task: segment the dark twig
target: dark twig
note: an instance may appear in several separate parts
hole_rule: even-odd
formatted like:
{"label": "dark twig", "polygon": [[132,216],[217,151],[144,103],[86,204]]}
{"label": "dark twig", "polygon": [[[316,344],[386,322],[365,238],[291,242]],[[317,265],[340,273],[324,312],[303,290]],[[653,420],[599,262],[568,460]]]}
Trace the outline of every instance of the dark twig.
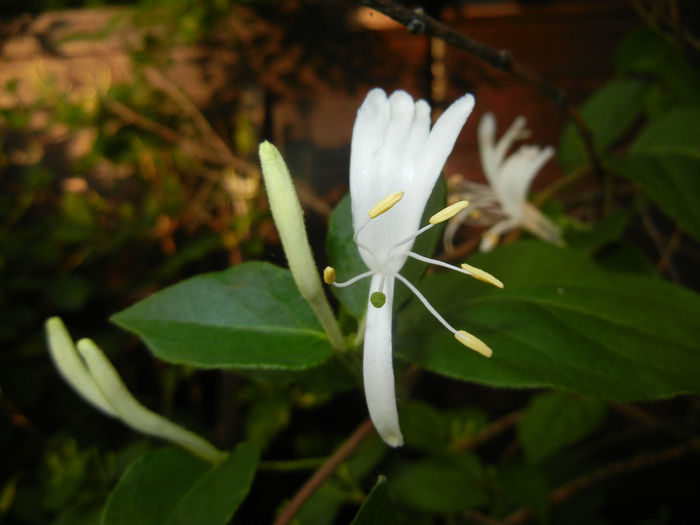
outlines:
{"label": "dark twig", "polygon": [[286,525],[291,522],[294,517],[308,499],[323,483],[345,459],[349,457],[360,444],[373,430],[373,426],[371,420],[367,419],[358,426],[358,427],[336,450],[307,481],[294,496],[287,506],[274,522],[273,525]]}
{"label": "dark twig", "polygon": [[[660,257],[658,271],[667,270],[672,281],[680,284],[680,274],[673,263],[672,259],[670,255],[675,249],[675,242],[666,241],[663,235],[656,225],[648,210],[643,208],[640,213],[642,223],[659,253]],[[667,254],[667,247],[671,249]]]}
{"label": "dark twig", "polygon": [[678,248],[682,239],[682,230],[676,228],[669,239],[661,254],[661,257],[657,264],[658,271],[662,273],[669,270],[675,283],[680,283],[680,275],[673,265],[672,260],[673,255]]}
{"label": "dark twig", "polygon": [[473,237],[464,243],[455,247],[452,251],[441,254],[437,259],[448,262],[456,261],[467,257],[478,248],[480,241],[480,237]]}
{"label": "dark twig", "polygon": [[[571,481],[550,492],[549,497],[550,504],[555,505],[567,499],[579,491],[592,485],[606,480],[615,476],[630,473],[635,471],[678,459],[691,452],[700,450],[700,440],[694,439],[688,442],[655,454],[641,454],[628,459],[616,461]],[[528,508],[523,507],[509,515],[499,523],[510,525],[516,525],[522,523],[532,515],[532,511]]]}
{"label": "dark twig", "polygon": [[221,164],[227,165],[248,174],[253,168],[250,164],[234,155],[229,147],[213,128],[201,112],[185,93],[165,75],[155,68],[149,66],[145,71],[146,77],[151,84],[165,93],[182,109],[184,113],[189,115],[202,137],[202,143],[206,144],[218,154]]}
{"label": "dark twig", "polygon": [[42,434],[39,428],[18,409],[5,395],[1,387],[0,388],[0,410],[6,413],[9,420],[13,426],[20,428],[37,437],[42,438]]}
{"label": "dark twig", "polygon": [[455,443],[451,448],[453,452],[458,452],[474,448],[480,445],[518,423],[524,413],[523,409],[510,413],[494,421],[487,425],[476,435],[468,439]]}
{"label": "dark twig", "polygon": [[202,147],[197,143],[177,133],[170,128],[152,120],[140,114],[132,109],[128,106],[116,100],[107,100],[105,103],[108,110],[115,114],[126,122],[132,124],[157,135],[166,141],[178,146],[191,156],[199,160],[209,162],[213,164],[221,165],[222,161],[220,156]]}
{"label": "dark twig", "polygon": [[404,25],[411,32],[415,34],[424,34],[443,40],[448,44],[466,51],[493,66],[535,87],[545,94],[566,113],[583,141],[590,164],[594,173],[601,175],[602,171],[601,165],[593,144],[591,132],[578,111],[568,100],[566,94],[534,71],[526,67],[518,61],[506,50],[496,50],[461,33],[447,25],[426,14],[422,9],[410,9],[392,0],[359,0],[360,3],[377,11]]}

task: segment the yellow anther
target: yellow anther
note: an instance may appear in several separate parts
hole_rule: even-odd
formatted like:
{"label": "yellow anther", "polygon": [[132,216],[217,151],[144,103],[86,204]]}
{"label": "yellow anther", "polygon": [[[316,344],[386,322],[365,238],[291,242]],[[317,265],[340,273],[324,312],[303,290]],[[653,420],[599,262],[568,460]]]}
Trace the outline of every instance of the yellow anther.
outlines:
{"label": "yellow anther", "polygon": [[469,333],[463,330],[458,330],[460,331],[455,332],[454,337],[462,344],[486,357],[491,357],[493,353],[492,349],[488,347],[485,343],[476,337]]}
{"label": "yellow anther", "polygon": [[469,213],[470,217],[476,220],[477,220],[483,217],[483,212],[477,208],[476,208]]}
{"label": "yellow anther", "polygon": [[394,205],[400,201],[404,195],[404,191],[400,191],[389,195],[378,202],[368,213],[369,217],[373,219],[391,209]]}
{"label": "yellow anther", "polygon": [[336,277],[334,268],[330,266],[328,266],[324,268],[323,273],[323,279],[325,283],[329,285],[334,283]]}
{"label": "yellow anther", "polygon": [[461,263],[461,268],[467,272],[473,277],[479,280],[497,287],[502,288],[504,287],[503,283],[492,275],[485,271],[465,263]]}
{"label": "yellow anther", "polygon": [[464,209],[469,206],[469,202],[465,200],[462,200],[451,205],[443,209],[437,213],[432,216],[429,220],[429,224],[437,224],[447,220],[451,218]]}

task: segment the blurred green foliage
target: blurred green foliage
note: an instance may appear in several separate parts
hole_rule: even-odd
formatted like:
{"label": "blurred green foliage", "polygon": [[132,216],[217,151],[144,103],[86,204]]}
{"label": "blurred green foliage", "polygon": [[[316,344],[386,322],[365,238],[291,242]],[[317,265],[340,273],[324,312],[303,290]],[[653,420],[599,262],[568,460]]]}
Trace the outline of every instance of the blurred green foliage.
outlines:
{"label": "blurred green foliage", "polygon": [[[195,154],[207,145],[192,120],[202,116],[182,111],[181,102],[154,85],[146,78],[146,65],[134,60],[133,80],[115,84],[106,73],[97,72],[93,85],[78,91],[65,89],[57,78],[39,70],[36,98],[22,97],[16,81],[1,87],[7,95],[16,97],[17,105],[0,109],[0,306],[0,405],[0,448],[14,453],[0,465],[0,515],[21,523],[46,523],[54,516],[60,516],[58,523],[95,523],[111,486],[134,456],[123,429],[109,421],[90,421],[81,401],[63,386],[47,360],[42,325],[47,316],[62,315],[85,335],[98,339],[118,362],[130,363],[124,375],[162,398],[163,406],[171,408],[182,388],[199,388],[188,372],[169,367],[139,372],[141,360],[130,356],[133,340],[104,330],[109,314],[158,288],[199,271],[223,267],[245,258],[261,256],[265,235],[251,235],[268,220],[258,192],[257,169],[250,161],[258,133],[247,114],[231,106],[231,135],[237,137],[231,155],[241,159],[235,168]],[[196,39],[209,28],[201,23],[206,17],[212,22],[227,3],[190,3],[147,2],[139,7],[145,12],[159,3],[161,22],[185,23],[181,15],[190,12],[188,26],[198,26],[196,34],[183,27],[168,27],[165,33],[181,42]],[[149,44],[166,50],[172,41],[149,39]],[[86,3],[40,3],[42,9]],[[97,451],[94,442],[101,442],[105,448]],[[152,386],[154,377],[163,387]]]}

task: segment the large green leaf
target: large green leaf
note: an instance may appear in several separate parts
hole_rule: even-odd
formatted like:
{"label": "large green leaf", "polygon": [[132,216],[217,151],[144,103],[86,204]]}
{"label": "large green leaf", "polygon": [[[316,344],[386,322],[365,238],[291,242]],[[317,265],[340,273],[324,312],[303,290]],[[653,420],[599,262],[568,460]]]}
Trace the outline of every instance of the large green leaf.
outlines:
{"label": "large green leaf", "polygon": [[[599,155],[604,154],[609,147],[624,134],[641,114],[643,107],[643,96],[648,84],[635,79],[614,79],[594,93],[583,105],[580,110],[582,118],[591,131],[594,146]],[[588,158],[584,144],[573,125],[569,124],[563,132],[558,152],[559,160],[563,170],[567,172],[585,166],[588,162]]]}
{"label": "large green leaf", "polygon": [[700,298],[697,294],[658,279],[637,275],[629,275],[602,270],[579,252],[565,250],[532,241],[521,241],[475,257],[469,262],[494,274],[504,282],[505,288],[500,290],[450,271],[428,276],[420,287],[449,322],[482,338],[494,351],[493,358],[487,359],[463,347],[416,301],[398,315],[398,335],[395,350],[400,357],[447,376],[502,387],[559,387],[595,397],[628,400],[648,400],[690,392],[700,392],[700,316]]}
{"label": "large green leaf", "polygon": [[[338,204],[331,215],[327,240],[327,252],[331,264],[335,269],[339,281],[343,281],[368,270],[360,256],[356,245],[353,241],[353,232],[350,195],[346,195]],[[363,317],[366,311],[369,292],[369,279],[344,288],[333,288],[333,292],[347,309],[357,318]],[[446,198],[446,184],[443,178],[439,178],[426,206],[421,224],[428,224],[428,218],[444,207]],[[413,248],[415,252],[428,256],[434,252],[443,228],[439,226],[431,229],[417,238]],[[408,259],[401,273],[412,280],[421,276],[426,269],[426,264],[413,259]],[[396,293],[395,303],[399,304],[407,298],[404,291],[399,288]]]}
{"label": "large green leaf", "polygon": [[276,368],[299,369],[315,366],[327,360],[332,354],[332,348],[307,302],[300,296],[289,271],[267,263],[249,262],[220,272],[201,275],[181,282],[156,293],[112,317],[116,324],[141,336],[154,354],[167,361],[202,366],[228,366],[252,368]]}
{"label": "large green leaf", "polygon": [[677,222],[679,226],[696,239],[700,241],[700,106],[676,109],[648,125],[631,146],[627,155],[610,163],[612,168],[641,186],[645,192],[663,211]]}
{"label": "large green leaf", "polygon": [[222,463],[214,467],[180,450],[168,448],[146,453],[135,461],[126,471],[107,501],[102,518],[103,525],[197,525],[214,525],[227,523],[247,494],[254,477],[258,461],[258,449],[250,443],[241,443]]}

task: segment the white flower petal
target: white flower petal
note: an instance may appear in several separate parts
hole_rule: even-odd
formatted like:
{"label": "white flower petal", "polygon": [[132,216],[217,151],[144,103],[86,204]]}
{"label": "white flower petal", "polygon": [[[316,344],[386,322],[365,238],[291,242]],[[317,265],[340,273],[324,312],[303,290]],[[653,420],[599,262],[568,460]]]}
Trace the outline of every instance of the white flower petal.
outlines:
{"label": "white flower petal", "polygon": [[413,99],[407,92],[398,90],[391,94],[388,99],[390,110],[390,119],[385,129],[384,140],[385,145],[393,145],[402,143],[409,132],[413,121],[414,111],[414,103]]}
{"label": "white flower petal", "polygon": [[541,239],[557,245],[562,245],[563,241],[559,227],[547,217],[536,207],[529,203],[525,203],[523,211],[522,225],[527,230]]}
{"label": "white flower petal", "polygon": [[491,113],[485,113],[479,122],[477,134],[480,158],[484,174],[489,184],[493,185],[496,179],[498,171],[498,162],[495,156],[495,145],[496,123],[495,116]]}
{"label": "white flower petal", "polygon": [[494,158],[497,165],[500,166],[507,152],[511,147],[515,141],[528,137],[529,133],[526,127],[527,122],[524,116],[518,116],[501,138],[496,145],[494,152]]}
{"label": "white flower petal", "polygon": [[[424,144],[428,137],[430,132],[431,116],[431,111],[430,107],[426,101],[421,99],[415,103],[413,120],[410,131],[405,141],[404,148],[404,162],[415,165],[422,151]],[[415,175],[415,170],[411,170],[412,175]]]}
{"label": "white flower petal", "polygon": [[[385,130],[390,117],[390,110],[386,95],[383,90],[376,88],[371,90],[358,110],[352,134],[350,166],[350,191],[353,197],[352,202],[353,220],[364,220],[359,210],[368,210],[382,197],[374,198],[372,181],[376,176],[376,158],[383,145]],[[356,229],[361,225],[354,223]]]}
{"label": "white flower petal", "polygon": [[497,223],[482,234],[482,237],[480,245],[480,250],[484,252],[491,251],[498,243],[501,235],[518,227],[520,223],[516,220],[511,219],[507,219]]}
{"label": "white flower petal", "polygon": [[474,106],[474,96],[467,94],[457,100],[447,108],[434,125],[420,153],[417,166],[415,184],[412,188],[412,193],[424,195],[426,202],[439,175],[462,129]]}
{"label": "white flower petal", "polygon": [[535,176],[541,168],[554,154],[554,149],[550,147],[542,149],[536,146],[522,146],[501,165],[499,182],[495,189],[499,195],[504,209],[511,217],[521,219],[523,207],[527,199],[528,190]]}
{"label": "white flower petal", "polygon": [[[388,277],[385,281],[383,292],[386,296],[386,303],[380,308],[376,308],[368,301],[364,346],[363,367],[364,383],[366,399],[370,416],[377,431],[386,443],[394,447],[400,446],[404,443],[399,425],[395,394],[392,354],[392,314],[394,279]],[[382,276],[376,274],[372,279],[370,290],[374,291],[378,290]]]}

